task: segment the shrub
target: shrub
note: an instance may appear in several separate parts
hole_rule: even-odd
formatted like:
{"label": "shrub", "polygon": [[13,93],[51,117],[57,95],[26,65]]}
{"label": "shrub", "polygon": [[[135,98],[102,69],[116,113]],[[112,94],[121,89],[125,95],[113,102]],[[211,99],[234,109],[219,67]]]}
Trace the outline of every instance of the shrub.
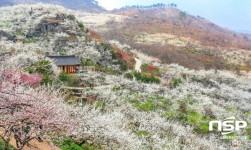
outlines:
{"label": "shrub", "polygon": [[60,54],[58,55],[66,55],[68,53],[66,51],[62,50],[61,49],[58,53]]}
{"label": "shrub", "polygon": [[95,63],[91,60],[87,60],[82,58],[81,61],[81,66],[95,66]]}
{"label": "shrub", "polygon": [[123,60],[119,60],[119,62],[118,62],[120,66],[120,68],[123,72],[124,71],[128,70],[128,67],[125,61]]}
{"label": "shrub", "polygon": [[171,84],[171,88],[174,88],[178,86],[182,83],[182,80],[179,78],[174,78],[173,80],[172,78]]}
{"label": "shrub", "polygon": [[144,63],[141,67],[142,72],[150,73],[151,74],[156,76],[160,76],[161,73],[160,72],[158,67],[155,67],[151,65],[145,64]]}
{"label": "shrub", "polygon": [[113,59],[117,60],[115,59],[117,59],[116,54],[115,52],[111,50],[112,58]]}
{"label": "shrub", "polygon": [[111,49],[112,59],[113,59],[118,61],[117,65],[118,63],[120,65],[120,69],[123,71],[129,70],[128,69],[128,67],[126,62],[123,58],[125,57],[123,54],[117,53],[112,50]]}
{"label": "shrub", "polygon": [[116,58],[119,59],[123,59],[123,55],[119,53],[116,53]]}
{"label": "shrub", "polygon": [[129,79],[133,79],[133,74],[131,73],[126,73],[124,76],[124,77]]}
{"label": "shrub", "polygon": [[243,39],[247,41],[249,40],[248,36],[243,36]]}
{"label": "shrub", "polygon": [[71,14],[66,17],[70,20],[75,20],[76,19],[74,15]]}
{"label": "shrub", "polygon": [[52,75],[53,73],[52,67],[50,61],[46,60],[42,60],[40,61],[34,65],[34,69],[33,71],[37,73],[39,73],[43,75]]}
{"label": "shrub", "polygon": [[[100,43],[100,47],[102,47],[105,51],[109,49],[110,49],[110,45],[105,43]],[[115,52],[113,51],[110,52],[115,54]]]}
{"label": "shrub", "polygon": [[78,23],[78,27],[81,28],[85,27],[84,26],[82,22],[76,22]]}
{"label": "shrub", "polygon": [[63,72],[60,73],[58,77],[59,80],[65,83],[69,86],[79,86],[79,83],[81,83],[80,78],[76,77],[78,76],[73,75],[69,75],[63,71]]}
{"label": "shrub", "polygon": [[179,19],[182,20],[186,18],[186,12],[182,11],[180,11],[179,15]]}
{"label": "shrub", "polygon": [[160,79],[159,79],[152,75],[151,76],[141,75],[140,79],[138,80],[145,83],[158,83],[159,84],[160,83]]}
{"label": "shrub", "polygon": [[148,66],[148,70],[152,71],[156,69],[152,66]]}
{"label": "shrub", "polygon": [[70,75],[69,77],[68,84],[70,86],[79,86],[79,85],[81,82],[80,78],[78,78],[78,77],[74,75]]}
{"label": "shrub", "polygon": [[65,82],[69,81],[69,77],[70,78],[68,74],[66,72],[62,71],[59,75],[58,77],[60,81]]}
{"label": "shrub", "polygon": [[53,79],[48,75],[44,75],[46,76],[43,76],[41,83],[41,85],[53,84],[51,83],[53,83]]}

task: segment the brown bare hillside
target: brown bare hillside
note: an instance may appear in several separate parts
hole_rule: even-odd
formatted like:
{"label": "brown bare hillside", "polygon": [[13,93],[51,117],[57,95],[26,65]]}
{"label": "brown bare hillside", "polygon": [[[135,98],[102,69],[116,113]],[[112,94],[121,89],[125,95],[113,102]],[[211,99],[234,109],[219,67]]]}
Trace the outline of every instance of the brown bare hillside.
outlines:
{"label": "brown bare hillside", "polygon": [[176,63],[194,69],[204,68],[207,69],[213,68],[224,69],[250,68],[250,58],[246,57],[244,59],[240,58],[238,63],[234,62],[228,58],[224,57],[225,51],[232,50],[240,51],[238,49],[245,49],[246,53],[245,55],[250,54],[251,46],[251,35],[240,33],[230,31],[212,22],[201,17],[197,17],[193,16],[174,8],[156,8],[147,10],[129,9],[113,12],[118,15],[123,15],[128,17],[122,22],[115,22],[107,24],[108,30],[103,31],[102,35],[107,39],[115,39],[120,41],[149,54],[161,58],[162,61],[166,63]]}
{"label": "brown bare hillside", "polygon": [[90,35],[91,38],[96,40],[100,42],[105,42],[105,39],[100,35],[96,32],[88,28],[85,28],[89,31]]}
{"label": "brown bare hillside", "polygon": [[154,33],[164,33],[176,35],[193,39],[201,42],[204,46],[225,47],[232,47],[246,49],[251,49],[251,35],[240,33],[233,32],[223,28],[212,22],[204,19],[200,17],[193,16],[174,8],[156,8],[158,9],[140,10],[133,9],[131,10],[125,10],[121,12],[117,12],[117,14],[130,16],[131,18],[126,20],[123,24],[119,24],[110,25],[111,29],[118,29],[114,32],[125,34],[122,39],[130,39],[140,32],[145,32],[153,34]]}

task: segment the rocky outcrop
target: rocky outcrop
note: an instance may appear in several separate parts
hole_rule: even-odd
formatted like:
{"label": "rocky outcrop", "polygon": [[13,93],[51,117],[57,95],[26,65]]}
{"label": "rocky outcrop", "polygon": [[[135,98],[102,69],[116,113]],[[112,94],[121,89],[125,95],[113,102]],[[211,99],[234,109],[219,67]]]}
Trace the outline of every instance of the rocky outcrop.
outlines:
{"label": "rocky outcrop", "polygon": [[46,20],[42,20],[44,21],[40,21],[42,22],[38,24],[34,32],[31,32],[26,36],[31,37],[35,37],[39,36],[44,33],[46,33],[50,31],[52,31],[57,27],[59,26],[60,22],[49,22]]}
{"label": "rocky outcrop", "polygon": [[4,31],[0,30],[0,37],[4,37],[8,39],[9,40],[14,40],[15,38],[15,36],[13,36],[8,33]]}

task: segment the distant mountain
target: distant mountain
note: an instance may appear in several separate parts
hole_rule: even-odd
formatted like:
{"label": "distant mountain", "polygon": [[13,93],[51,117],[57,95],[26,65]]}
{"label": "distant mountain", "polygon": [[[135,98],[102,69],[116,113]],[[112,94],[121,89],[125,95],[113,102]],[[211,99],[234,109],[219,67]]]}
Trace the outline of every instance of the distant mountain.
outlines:
{"label": "distant mountain", "polygon": [[189,38],[194,40],[199,41],[206,46],[221,47],[231,47],[247,49],[251,49],[251,41],[249,40],[251,37],[250,35],[242,33],[236,33],[226,29],[210,21],[200,17],[193,16],[175,8],[170,7],[168,8],[155,8],[142,10],[140,9],[126,9],[118,10],[113,13],[120,15],[129,16],[125,23],[119,24],[114,24],[110,25],[112,31],[113,30],[117,29],[118,32],[113,32],[117,34],[121,32],[121,36],[124,37],[124,33],[131,33],[130,38],[124,38],[126,40],[135,39],[135,37],[141,33],[156,34],[170,34],[182,37]]}
{"label": "distant mountain", "polygon": [[247,30],[236,30],[236,32],[247,33],[247,34],[251,34],[251,31]]}
{"label": "distant mountain", "polygon": [[31,4],[40,2],[44,3],[55,4],[63,6],[70,9],[78,10],[82,10],[88,12],[102,12],[106,11],[105,9],[98,5],[98,2],[94,0],[1,0],[0,2],[0,6],[4,6],[20,4],[25,4],[23,3]]}

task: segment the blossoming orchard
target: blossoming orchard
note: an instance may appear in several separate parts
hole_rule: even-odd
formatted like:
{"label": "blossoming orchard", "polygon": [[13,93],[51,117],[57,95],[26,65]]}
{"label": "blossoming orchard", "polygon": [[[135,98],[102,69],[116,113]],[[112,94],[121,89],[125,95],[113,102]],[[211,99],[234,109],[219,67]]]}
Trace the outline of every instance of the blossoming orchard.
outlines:
{"label": "blossoming orchard", "polygon": [[[42,145],[49,149],[77,150],[144,150],[148,149],[157,150],[221,150],[228,149],[231,144],[230,140],[221,139],[221,132],[209,132],[209,121],[222,120],[233,116],[239,120],[244,120],[248,123],[247,127],[233,134],[233,136],[245,136],[249,140],[237,139],[245,150],[251,148],[251,76],[249,71],[232,72],[228,70],[204,69],[197,70],[189,69],[177,64],[163,64],[159,59],[144,53],[139,49],[135,49],[126,44],[114,40],[108,41],[102,40],[90,32],[91,24],[84,22],[81,17],[86,17],[90,14],[64,8],[60,6],[39,3],[31,5],[24,4],[12,6],[0,7],[0,31],[6,34],[0,33],[0,148],[7,150],[11,148],[22,150],[33,149]],[[76,73],[69,74],[65,71],[69,65],[76,67]],[[21,41],[8,39],[14,35]],[[59,57],[57,60],[48,58],[50,56]],[[66,58],[61,56],[71,56]]]}
{"label": "blossoming orchard", "polygon": [[41,81],[41,75],[37,74],[21,74],[17,71],[13,71],[5,70],[3,66],[6,64],[1,64],[0,71],[1,78],[0,82],[1,86],[0,87],[0,115],[0,126],[3,130],[3,135],[1,135],[1,139],[5,141],[8,144],[11,138],[14,137],[16,144],[17,149],[21,149],[30,141],[34,139],[42,140],[48,138],[48,134],[66,134],[64,135],[70,134],[71,129],[74,127],[73,121],[70,117],[71,113],[71,109],[69,107],[62,103],[62,98],[59,98],[56,91],[53,91],[42,87],[38,87]]}

